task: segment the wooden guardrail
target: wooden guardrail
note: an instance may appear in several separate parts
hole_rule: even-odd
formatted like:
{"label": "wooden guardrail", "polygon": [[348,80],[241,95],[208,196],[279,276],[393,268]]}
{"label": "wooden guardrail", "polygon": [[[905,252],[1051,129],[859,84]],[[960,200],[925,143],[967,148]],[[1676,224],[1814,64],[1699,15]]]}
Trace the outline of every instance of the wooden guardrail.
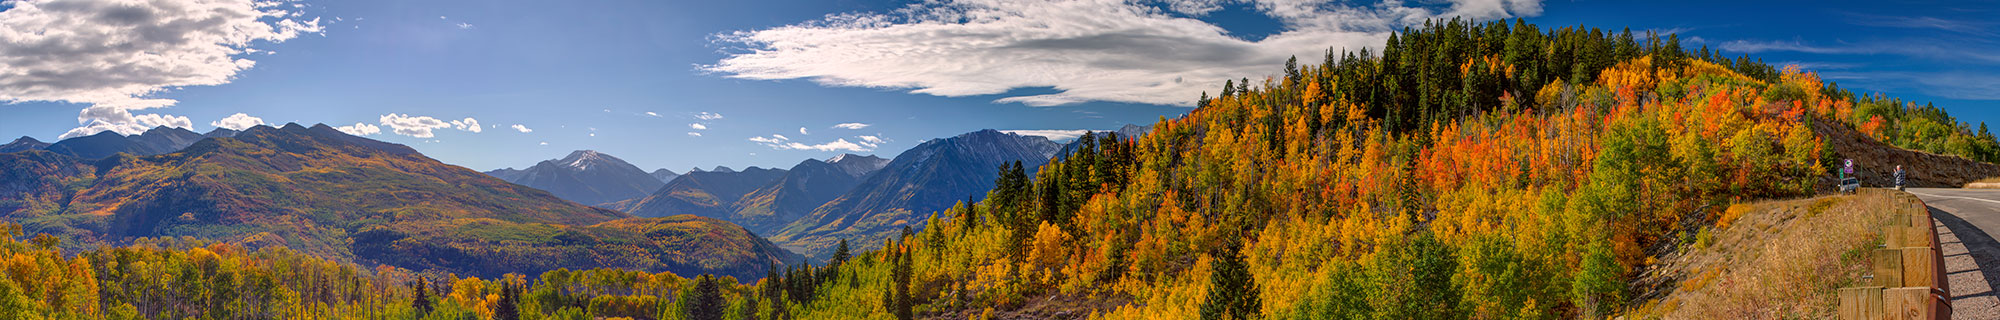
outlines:
{"label": "wooden guardrail", "polygon": [[1839,291],[1840,302],[1838,314],[1841,319],[1859,320],[1892,319],[1950,319],[1952,311],[1949,286],[1938,244],[1938,236],[1930,215],[1927,210],[1920,214],[1903,214],[1894,216],[1883,225],[1884,246],[1870,254],[1870,274],[1865,282],[1867,286],[1843,288]]}

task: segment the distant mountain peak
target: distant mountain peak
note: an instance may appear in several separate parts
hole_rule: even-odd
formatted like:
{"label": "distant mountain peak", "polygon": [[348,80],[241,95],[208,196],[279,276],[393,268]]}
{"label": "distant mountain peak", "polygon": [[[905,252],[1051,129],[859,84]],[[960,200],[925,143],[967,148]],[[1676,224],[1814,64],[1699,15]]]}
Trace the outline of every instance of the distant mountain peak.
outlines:
{"label": "distant mountain peak", "polygon": [[593,150],[576,150],[559,159],[544,160],[524,170],[502,169],[485,172],[488,174],[511,182],[547,191],[561,198],[589,205],[599,205],[643,196],[663,185],[663,180],[614,156]]}
{"label": "distant mountain peak", "polygon": [[209,138],[224,138],[233,137],[242,132],[236,130],[224,128],[217,128],[209,132],[201,135]]}
{"label": "distant mountain peak", "polygon": [[624,163],[623,160],[592,150],[577,150],[558,160],[564,166],[574,168],[578,170],[589,170],[602,164],[613,164]]}
{"label": "distant mountain peak", "polygon": [[682,175],[671,170],[662,168],[663,169],[657,169],[649,174],[663,183],[670,182]]}
{"label": "distant mountain peak", "polygon": [[32,150],[40,150],[45,148],[51,144],[43,142],[28,136],[24,136],[13,140],[15,141],[5,144],[0,144],[0,153],[8,153]]}
{"label": "distant mountain peak", "polygon": [[864,176],[886,166],[890,160],[871,155],[864,156],[851,154],[843,154],[829,159],[825,162],[834,166],[840,169],[851,176],[858,177]]}
{"label": "distant mountain peak", "polygon": [[710,171],[726,173],[732,173],[737,171],[728,167],[718,165],[712,170]]}

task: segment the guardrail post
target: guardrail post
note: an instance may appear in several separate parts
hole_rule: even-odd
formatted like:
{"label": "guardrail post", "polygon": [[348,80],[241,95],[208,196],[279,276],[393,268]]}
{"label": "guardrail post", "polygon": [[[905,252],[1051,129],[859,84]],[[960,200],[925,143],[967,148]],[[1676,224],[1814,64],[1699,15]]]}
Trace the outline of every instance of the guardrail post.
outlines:
{"label": "guardrail post", "polygon": [[1850,320],[1870,320],[1881,319],[1884,314],[1883,297],[1884,287],[1856,287],[1852,288],[1843,288],[1839,290],[1840,302],[1838,313],[1839,319]]}
{"label": "guardrail post", "polygon": [[1890,250],[1885,249],[1873,251],[1871,259],[1871,270],[1875,281],[1875,285],[1883,287],[1899,287],[1903,286],[1903,271],[1902,254],[1900,250]]}

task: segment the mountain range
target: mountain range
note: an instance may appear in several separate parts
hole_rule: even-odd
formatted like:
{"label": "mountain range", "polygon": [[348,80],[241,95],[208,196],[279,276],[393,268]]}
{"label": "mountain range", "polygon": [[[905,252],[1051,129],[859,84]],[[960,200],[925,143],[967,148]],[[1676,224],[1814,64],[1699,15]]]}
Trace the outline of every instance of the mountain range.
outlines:
{"label": "mountain range", "polygon": [[769,235],[773,241],[818,259],[825,259],[841,238],[865,247],[878,242],[907,225],[918,229],[927,214],[946,209],[961,201],[980,198],[993,188],[999,166],[1018,161],[1028,168],[1038,168],[1063,147],[1041,136],[1025,136],[993,130],[982,130],[953,137],[928,141],[903,152],[863,179],[858,185]]}
{"label": "mountain range", "polygon": [[[331,259],[487,276],[509,273],[533,274],[558,268],[613,267],[676,272],[682,274],[713,273],[752,279],[763,276],[767,266],[796,261],[800,258],[726,221],[690,216],[638,218],[619,212],[580,205],[545,192],[431,159],[406,146],[352,136],[323,125],[305,127],[293,124],[278,128],[258,125],[228,138],[199,138],[180,151],[147,156],[113,153],[100,161],[42,149],[0,154],[0,216],[32,232],[64,236],[65,246],[78,247],[128,242],[135,238],[190,237],[245,244],[254,247],[279,246]],[[102,144],[131,147],[101,134],[62,141],[49,146]],[[126,139],[144,147],[188,137],[168,128],[147,132],[167,139]],[[77,147],[70,151],[108,150]]]}
{"label": "mountain range", "polygon": [[508,168],[490,171],[485,174],[511,182],[547,191],[563,199],[591,205],[604,204],[645,196],[665,185],[660,179],[619,158],[592,150],[577,150],[563,158],[543,161],[524,170]]}

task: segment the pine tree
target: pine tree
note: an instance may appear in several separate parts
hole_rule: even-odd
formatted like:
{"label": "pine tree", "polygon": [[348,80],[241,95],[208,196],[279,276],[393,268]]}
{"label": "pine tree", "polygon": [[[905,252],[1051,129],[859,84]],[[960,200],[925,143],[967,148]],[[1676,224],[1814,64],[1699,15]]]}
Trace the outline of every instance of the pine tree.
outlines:
{"label": "pine tree", "polygon": [[686,300],[686,306],[683,310],[684,314],[683,320],[723,320],[727,307],[727,303],[722,296],[717,279],[712,275],[703,274],[695,280],[695,286],[690,292]]}
{"label": "pine tree", "polygon": [[837,247],[829,262],[829,267],[838,266],[851,258],[851,252],[847,241],[843,238],[838,241]]}
{"label": "pine tree", "polygon": [[510,281],[502,280],[501,289],[501,300],[494,310],[494,320],[517,320],[521,319],[518,305],[519,299],[518,288]]}
{"label": "pine tree", "polygon": [[1237,246],[1232,244],[1212,253],[1216,260],[1212,266],[1210,290],[1207,298],[1200,308],[1200,318],[1206,320],[1219,319],[1250,319],[1256,316],[1261,309],[1260,292],[1248,270]]}
{"label": "pine tree", "polygon": [[[895,293],[891,310],[898,320],[909,320],[914,319],[912,294],[910,294],[912,273],[911,259],[907,253],[895,255],[896,261],[892,273],[894,280],[894,285],[893,289]],[[905,232],[908,232],[906,227]]]}
{"label": "pine tree", "polygon": [[425,281],[421,278],[414,282],[414,297],[412,302],[412,306],[416,311],[419,316],[430,313],[433,309],[433,302],[431,301],[430,294]]}

